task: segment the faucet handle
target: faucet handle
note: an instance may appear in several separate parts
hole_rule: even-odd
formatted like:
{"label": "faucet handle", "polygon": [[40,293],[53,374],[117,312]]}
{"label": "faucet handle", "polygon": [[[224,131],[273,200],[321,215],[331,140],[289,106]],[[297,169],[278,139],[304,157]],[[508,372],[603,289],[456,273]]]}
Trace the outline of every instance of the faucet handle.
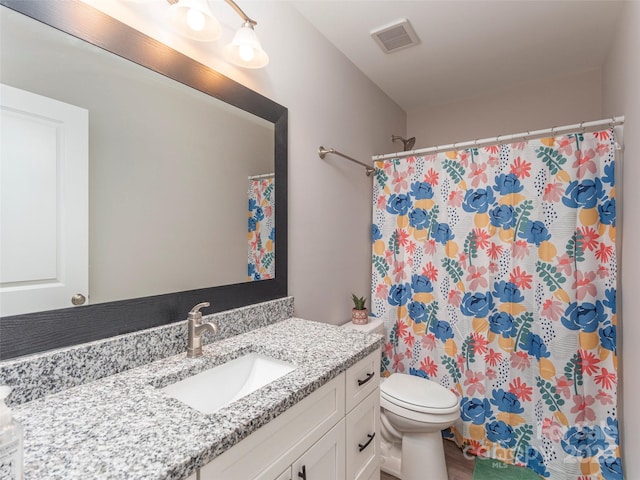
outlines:
{"label": "faucet handle", "polygon": [[204,303],[200,303],[193,307],[189,313],[189,318],[194,318],[201,317],[202,315],[200,311],[200,309],[205,308],[210,306],[210,302],[202,302]]}

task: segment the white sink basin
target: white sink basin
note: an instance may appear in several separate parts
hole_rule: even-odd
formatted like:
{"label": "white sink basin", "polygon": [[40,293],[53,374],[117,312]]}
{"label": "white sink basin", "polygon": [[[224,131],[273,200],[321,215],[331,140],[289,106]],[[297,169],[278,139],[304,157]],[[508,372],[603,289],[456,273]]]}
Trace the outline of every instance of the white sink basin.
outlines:
{"label": "white sink basin", "polygon": [[167,386],[161,389],[169,396],[176,399],[205,414],[211,414],[294,370],[296,365],[256,353],[250,353]]}

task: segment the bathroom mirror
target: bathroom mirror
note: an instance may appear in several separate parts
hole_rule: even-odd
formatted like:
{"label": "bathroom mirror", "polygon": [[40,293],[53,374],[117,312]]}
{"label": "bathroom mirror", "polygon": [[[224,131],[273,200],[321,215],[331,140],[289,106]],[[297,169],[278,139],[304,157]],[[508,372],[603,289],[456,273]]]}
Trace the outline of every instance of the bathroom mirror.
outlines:
{"label": "bathroom mirror", "polygon": [[[2,29],[3,50],[11,42],[13,65],[3,51],[2,83],[89,109],[89,197],[90,305],[0,318],[0,359],[70,345],[182,320],[193,305],[206,300],[213,304],[207,313],[286,296],[287,287],[287,109],[81,2],[28,2],[1,0],[3,13],[19,17]],[[247,233],[249,176],[274,173],[275,195],[275,234],[270,245],[275,255],[275,278],[247,282]],[[27,320],[34,335],[17,335]],[[110,117],[97,114],[113,107]],[[106,127],[109,134],[96,129]]]}

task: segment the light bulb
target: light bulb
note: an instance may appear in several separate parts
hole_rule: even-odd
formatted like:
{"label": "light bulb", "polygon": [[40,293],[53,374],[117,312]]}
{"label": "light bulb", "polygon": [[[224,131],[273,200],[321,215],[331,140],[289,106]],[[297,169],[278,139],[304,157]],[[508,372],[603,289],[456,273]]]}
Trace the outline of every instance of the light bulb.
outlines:
{"label": "light bulb", "polygon": [[193,30],[198,32],[202,31],[206,23],[206,19],[204,13],[199,10],[194,8],[190,8],[186,15],[186,22],[189,27]]}
{"label": "light bulb", "polygon": [[238,50],[238,54],[241,59],[247,62],[249,62],[254,58],[255,52],[253,47],[248,45],[241,45]]}

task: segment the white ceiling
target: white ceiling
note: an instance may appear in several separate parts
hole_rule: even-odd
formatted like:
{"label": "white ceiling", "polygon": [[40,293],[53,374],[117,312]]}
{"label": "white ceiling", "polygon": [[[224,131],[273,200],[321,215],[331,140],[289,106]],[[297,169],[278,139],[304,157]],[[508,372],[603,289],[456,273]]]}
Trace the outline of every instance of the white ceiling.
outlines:
{"label": "white ceiling", "polygon": [[[617,0],[559,0],[551,1],[529,0],[368,0],[292,0],[293,5],[330,41],[391,98],[406,111],[475,96],[516,84],[555,77],[601,67],[612,40],[623,3]],[[421,42],[418,46],[404,49],[391,54],[384,54],[369,32],[403,18],[409,19]]]}

